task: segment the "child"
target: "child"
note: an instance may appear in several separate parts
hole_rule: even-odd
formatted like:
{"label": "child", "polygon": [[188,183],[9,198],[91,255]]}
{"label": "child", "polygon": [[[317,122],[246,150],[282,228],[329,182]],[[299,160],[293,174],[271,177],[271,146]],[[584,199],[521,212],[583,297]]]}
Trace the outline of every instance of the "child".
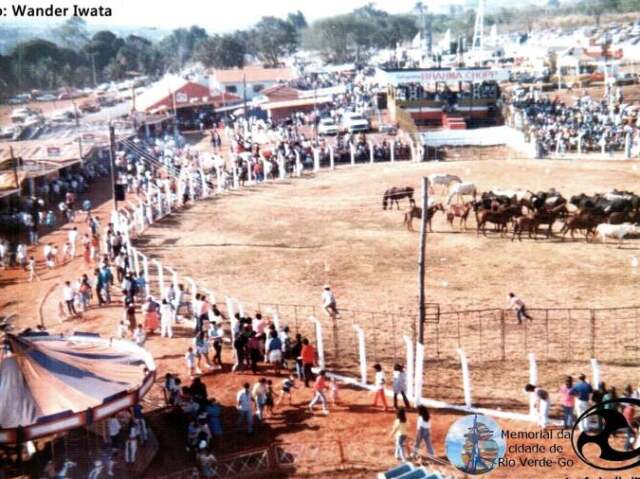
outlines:
{"label": "child", "polygon": [[274,410],[274,394],[271,380],[267,380],[267,388],[265,404],[266,411],[269,416],[273,416]]}
{"label": "child", "polygon": [[276,406],[280,404],[286,394],[289,398],[289,405],[292,406],[292,398],[293,392],[291,390],[296,389],[295,382],[295,375],[290,373],[289,377],[284,380],[281,385],[281,389],[279,397],[276,403]]}
{"label": "child", "polygon": [[36,271],[36,267],[35,258],[31,255],[28,262],[27,269],[29,272],[29,280],[27,281],[32,282],[34,278],[35,280],[36,278],[39,282],[41,280]]}
{"label": "child", "polygon": [[375,372],[375,378],[374,382],[375,388],[375,392],[373,405],[375,408],[380,400],[386,412],[388,409],[385,392],[385,382],[386,384],[385,374],[380,364],[375,364],[373,368]]}
{"label": "child", "polygon": [[329,383],[329,390],[330,400],[332,405],[335,406],[339,404],[338,383],[336,379],[334,378],[330,378]]}
{"label": "child", "polygon": [[127,334],[128,327],[125,324],[124,320],[121,320],[118,325],[117,328],[117,338],[122,339],[126,338]]}
{"label": "child", "polygon": [[[195,376],[196,370],[195,366],[196,356],[194,352],[192,347],[188,347],[188,351],[185,355],[186,363],[189,376],[191,377]],[[202,371],[198,371],[199,373]]]}

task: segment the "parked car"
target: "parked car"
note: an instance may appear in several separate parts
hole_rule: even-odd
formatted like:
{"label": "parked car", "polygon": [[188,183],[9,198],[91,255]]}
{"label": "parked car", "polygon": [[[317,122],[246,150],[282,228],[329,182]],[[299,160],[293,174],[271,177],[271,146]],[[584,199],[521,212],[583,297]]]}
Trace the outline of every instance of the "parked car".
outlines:
{"label": "parked car", "polygon": [[387,123],[382,123],[378,125],[378,131],[381,133],[385,133],[389,135],[396,135],[397,133],[397,129],[395,125]]}
{"label": "parked car", "polygon": [[46,102],[53,101],[57,100],[57,97],[55,95],[51,94],[42,94],[44,95],[37,96],[35,99],[40,102]]}
{"label": "parked car", "polygon": [[96,102],[90,101],[86,101],[82,103],[81,103],[79,107],[79,111],[86,113],[94,113],[100,111],[100,104]]}
{"label": "parked car", "polygon": [[318,127],[318,135],[337,135],[339,131],[338,126],[332,118],[327,117],[320,120]]}
{"label": "parked car", "polygon": [[623,73],[618,76],[615,81],[617,86],[618,85],[630,85],[636,83],[637,79],[635,75],[631,73]]}
{"label": "parked car", "polygon": [[365,132],[369,131],[370,127],[369,121],[360,113],[354,112],[348,112],[343,115],[342,122],[342,128],[350,133],[359,132]]}
{"label": "parked car", "polygon": [[23,104],[29,102],[31,98],[29,94],[20,94],[11,98],[6,102],[11,105],[16,105]]}

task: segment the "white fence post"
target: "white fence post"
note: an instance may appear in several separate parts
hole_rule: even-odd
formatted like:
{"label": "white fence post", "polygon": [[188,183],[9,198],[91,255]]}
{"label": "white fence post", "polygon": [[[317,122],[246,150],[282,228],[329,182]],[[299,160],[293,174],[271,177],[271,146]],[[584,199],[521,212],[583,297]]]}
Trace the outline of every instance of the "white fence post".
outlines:
{"label": "white fence post", "polygon": [[227,307],[227,311],[229,319],[232,323],[232,325],[235,320],[235,314],[233,302],[233,299],[227,296],[225,296],[225,302]]}
{"label": "white fence post", "polygon": [[417,342],[416,345],[415,363],[415,367],[414,392],[414,404],[417,408],[421,403],[422,395],[423,378],[424,358],[424,344]]}
{"label": "white fence post", "polygon": [[[536,357],[534,353],[528,353],[529,365],[529,382],[531,385],[538,386],[538,377]],[[536,408],[535,404],[536,400],[535,393],[531,392],[533,393],[529,393],[529,411],[530,415],[535,416],[536,414]]]}
{"label": "white fence post", "polygon": [[360,368],[360,372],[361,380],[362,384],[367,385],[367,366],[366,351],[365,334],[363,329],[357,325],[353,325],[354,329],[356,332],[358,339],[358,345]]}
{"label": "white fence post", "polygon": [[414,389],[414,366],[415,362],[414,355],[414,348],[412,339],[408,336],[404,335],[403,338],[405,344],[406,354],[406,375],[407,381],[406,385],[407,391],[410,397],[415,397],[416,395]]}
{"label": "white fence post", "polygon": [[285,163],[283,158],[279,156],[277,159],[279,178],[280,179],[286,179]]}
{"label": "white fence post", "polygon": [[239,313],[242,318],[246,317],[244,308],[242,304],[239,300],[235,299],[232,300],[235,301],[235,302],[237,306],[238,310]]}
{"label": "white fence post", "polygon": [[350,144],[350,159],[352,167],[354,164],[355,166],[355,146],[352,144]]}
{"label": "white fence post", "polygon": [[374,163],[374,154],[373,143],[370,139],[368,142],[370,157],[370,163]]}
{"label": "white fence post", "polygon": [[329,145],[329,149],[330,165],[330,169],[333,170],[335,169],[335,152],[333,146]]}
{"label": "white fence post", "polygon": [[195,310],[195,297],[197,293],[197,287],[196,283],[194,279],[190,277],[185,277],[185,279],[189,284],[190,288],[191,304],[194,315],[198,314]]}
{"label": "white fence post", "polygon": [[294,150],[295,154],[295,174],[297,177],[301,177],[303,168],[301,162],[300,154],[298,150]]}
{"label": "white fence post", "polygon": [[217,182],[218,192],[222,192],[224,189],[223,177],[222,172],[222,168],[218,165],[215,166],[216,172]]}
{"label": "white fence post", "polygon": [[593,389],[598,389],[601,382],[601,376],[598,362],[596,358],[592,358],[591,360],[592,376],[592,385]]}
{"label": "white fence post", "polygon": [[465,405],[470,408],[472,405],[472,398],[471,383],[469,369],[468,361],[463,349],[459,348],[457,351],[459,355],[461,365],[462,373],[464,395]]}
{"label": "white fence post", "polygon": [[323,334],[322,327],[320,321],[313,317],[309,317],[309,320],[315,324],[316,336],[316,345],[318,357],[318,361],[320,369],[325,369],[325,358],[324,351]]}
{"label": "white fence post", "polygon": [[395,140],[391,140],[390,145],[390,160],[392,163],[395,162]]}
{"label": "white fence post", "polygon": [[132,264],[133,262],[133,268],[137,277],[140,273],[140,264],[137,250],[136,249],[132,247],[131,252],[133,259]]}
{"label": "white fence post", "polygon": [[253,178],[252,166],[252,162],[248,160],[244,160],[247,165],[247,175],[248,181],[246,181],[250,184],[253,183],[254,179]]}
{"label": "white fence post", "polygon": [[281,330],[281,328],[280,321],[278,313],[273,309],[269,309],[270,313],[272,317],[273,323],[278,334]]}
{"label": "white fence post", "polygon": [[313,151],[314,168],[314,172],[318,172],[320,169],[320,152],[319,148],[314,148]]}
{"label": "white fence post", "polygon": [[143,273],[145,281],[145,289],[146,297],[150,296],[149,272],[148,258],[144,255],[142,253],[138,253],[142,256],[143,260]]}
{"label": "white fence post", "polygon": [[238,189],[239,187],[239,183],[238,172],[236,167],[235,164],[232,164],[233,182],[233,189]]}
{"label": "white fence post", "polygon": [[415,162],[416,160],[417,162],[417,154],[415,146],[412,144],[410,145],[411,155],[411,160]]}
{"label": "white fence post", "polygon": [[160,295],[160,299],[164,299],[165,297],[165,293],[164,276],[163,267],[159,260],[153,259],[152,261],[156,267],[158,272],[158,279]]}

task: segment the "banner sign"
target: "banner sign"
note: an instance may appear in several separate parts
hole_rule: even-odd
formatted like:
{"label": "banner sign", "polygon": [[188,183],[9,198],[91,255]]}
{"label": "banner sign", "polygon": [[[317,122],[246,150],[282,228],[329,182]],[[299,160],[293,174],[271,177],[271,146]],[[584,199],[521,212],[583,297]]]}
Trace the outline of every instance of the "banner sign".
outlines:
{"label": "banner sign", "polygon": [[397,85],[405,83],[426,83],[445,82],[449,83],[464,82],[472,82],[477,83],[485,81],[508,81],[510,77],[510,71],[506,69],[467,69],[463,70],[416,70],[394,71],[383,71],[383,75],[386,79],[388,84]]}

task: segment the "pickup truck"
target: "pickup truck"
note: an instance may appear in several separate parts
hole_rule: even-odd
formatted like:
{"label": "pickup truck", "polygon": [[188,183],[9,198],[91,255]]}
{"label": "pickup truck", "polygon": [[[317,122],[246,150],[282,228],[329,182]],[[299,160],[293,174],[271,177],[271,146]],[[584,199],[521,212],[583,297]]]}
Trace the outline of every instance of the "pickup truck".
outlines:
{"label": "pickup truck", "polygon": [[359,132],[365,132],[369,131],[370,127],[369,121],[361,114],[356,112],[348,112],[343,115],[342,122],[342,128],[350,133]]}

